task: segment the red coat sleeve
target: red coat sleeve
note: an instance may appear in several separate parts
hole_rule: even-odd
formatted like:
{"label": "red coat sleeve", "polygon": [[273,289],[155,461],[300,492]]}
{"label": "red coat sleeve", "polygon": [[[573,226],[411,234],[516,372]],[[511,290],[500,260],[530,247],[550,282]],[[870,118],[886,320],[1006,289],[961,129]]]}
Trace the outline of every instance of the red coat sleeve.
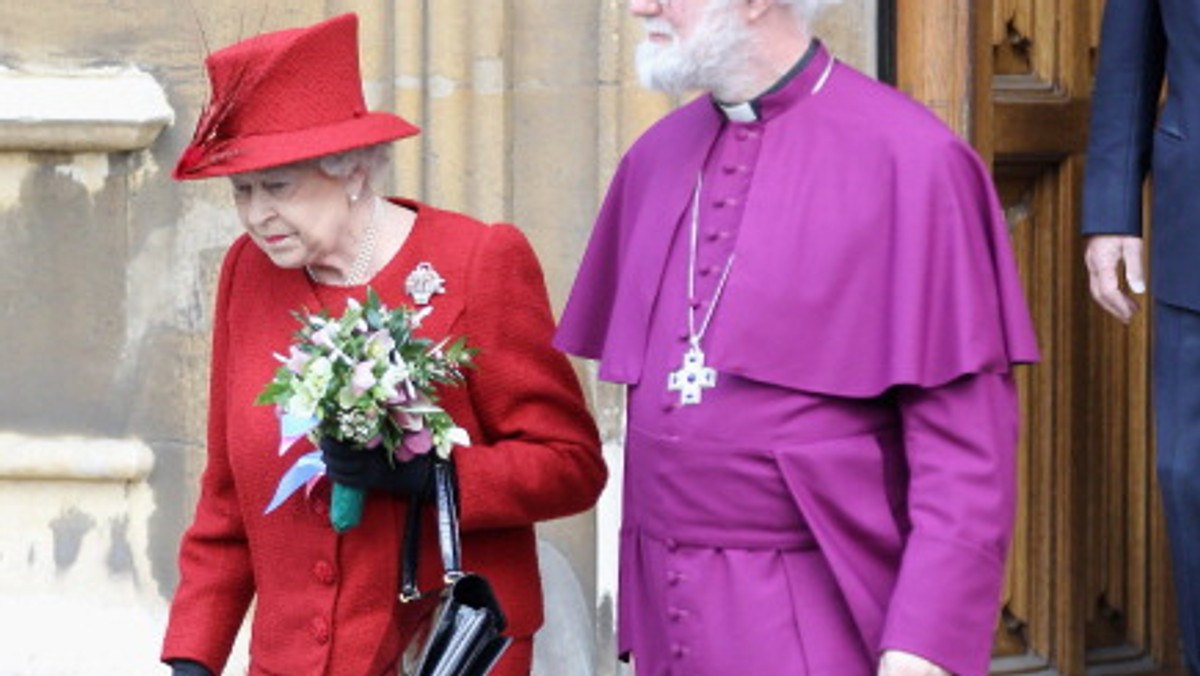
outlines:
{"label": "red coat sleeve", "polygon": [[201,662],[216,674],[222,671],[254,593],[254,586],[249,549],[227,450],[225,408],[227,396],[225,375],[229,349],[227,307],[237,259],[249,240],[243,239],[226,257],[221,274],[214,320],[210,380],[207,465],[201,481],[201,492],[194,521],[182,540],[179,559],[180,581],[172,604],[161,657],[165,660],[187,658]]}
{"label": "red coat sleeve", "polygon": [[516,228],[503,224],[490,227],[471,264],[468,276],[470,302],[464,316],[468,343],[480,349],[476,368],[469,373],[471,402],[483,439],[473,439],[473,447],[455,452],[461,491],[461,522],[464,530],[521,526],[586,510],[596,502],[607,478],[595,424],[587,409],[578,380],[566,357],[551,346],[554,324],[542,273],[531,246]]}
{"label": "red coat sleeve", "polygon": [[921,655],[960,676],[986,675],[1002,591],[1005,559],[1015,516],[1015,452],[1017,440],[1017,398],[1011,374],[982,373],[966,376],[934,389],[905,388],[899,395],[910,480],[907,498],[911,532],[906,544],[897,581],[888,609],[881,650],[896,649]]}

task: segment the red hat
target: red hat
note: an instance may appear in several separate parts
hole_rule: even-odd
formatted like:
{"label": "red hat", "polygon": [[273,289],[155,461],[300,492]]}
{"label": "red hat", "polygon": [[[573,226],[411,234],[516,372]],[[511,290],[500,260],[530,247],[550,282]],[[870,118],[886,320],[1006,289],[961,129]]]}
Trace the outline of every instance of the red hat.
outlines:
{"label": "red hat", "polygon": [[201,115],[193,138],[172,173],[176,180],[200,179],[262,169],[415,135],[420,130],[399,116],[383,112],[368,112],[364,102],[358,56],[356,14],[344,14],[307,28],[292,29],[258,35],[212,53],[205,61],[211,85],[211,98]]}

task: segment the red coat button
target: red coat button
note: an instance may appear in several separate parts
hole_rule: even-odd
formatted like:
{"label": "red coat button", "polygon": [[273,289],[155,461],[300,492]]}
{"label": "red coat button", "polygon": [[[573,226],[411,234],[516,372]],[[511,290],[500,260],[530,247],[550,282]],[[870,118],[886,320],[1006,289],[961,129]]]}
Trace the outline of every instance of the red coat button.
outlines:
{"label": "red coat button", "polygon": [[313,576],[321,583],[327,585],[333,584],[335,580],[335,573],[332,565],[325,561],[318,561],[313,568]]}
{"label": "red coat button", "polygon": [[328,623],[323,618],[317,617],[312,620],[311,627],[312,636],[316,642],[323,645],[329,642],[330,636]]}

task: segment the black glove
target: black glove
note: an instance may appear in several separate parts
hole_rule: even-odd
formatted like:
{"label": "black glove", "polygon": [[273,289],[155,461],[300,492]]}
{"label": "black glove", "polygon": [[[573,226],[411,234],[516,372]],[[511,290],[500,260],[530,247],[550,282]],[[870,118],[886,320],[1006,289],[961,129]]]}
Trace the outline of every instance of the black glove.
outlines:
{"label": "black glove", "polygon": [[384,449],[379,448],[365,449],[361,447],[326,438],[320,443],[327,476],[334,482],[345,486],[367,490],[381,490],[398,497],[410,497],[422,491],[430,475],[431,459],[428,454],[418,456],[406,462],[389,463]]}
{"label": "black glove", "polygon": [[213,676],[213,673],[201,663],[188,659],[176,659],[169,662],[172,669],[172,676]]}

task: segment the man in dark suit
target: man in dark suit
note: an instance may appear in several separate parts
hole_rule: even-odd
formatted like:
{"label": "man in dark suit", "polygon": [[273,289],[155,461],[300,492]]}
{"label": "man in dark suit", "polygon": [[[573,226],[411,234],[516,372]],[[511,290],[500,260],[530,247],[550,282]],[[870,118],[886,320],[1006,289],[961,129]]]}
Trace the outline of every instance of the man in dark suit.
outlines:
{"label": "man in dark suit", "polygon": [[[1092,294],[1101,307],[1127,323],[1140,307],[1120,284],[1119,269],[1123,269],[1127,290],[1139,295],[1146,290],[1142,264],[1142,186],[1148,172],[1154,176],[1152,260],[1153,268],[1153,392],[1157,439],[1157,472],[1164,500],[1184,650],[1190,674],[1200,675],[1200,135],[1200,3],[1195,0],[1109,0],[1104,15],[1098,72],[1096,78],[1085,181],[1083,231],[1088,237],[1086,259]],[[1168,82],[1165,106],[1159,107],[1164,79]]]}

